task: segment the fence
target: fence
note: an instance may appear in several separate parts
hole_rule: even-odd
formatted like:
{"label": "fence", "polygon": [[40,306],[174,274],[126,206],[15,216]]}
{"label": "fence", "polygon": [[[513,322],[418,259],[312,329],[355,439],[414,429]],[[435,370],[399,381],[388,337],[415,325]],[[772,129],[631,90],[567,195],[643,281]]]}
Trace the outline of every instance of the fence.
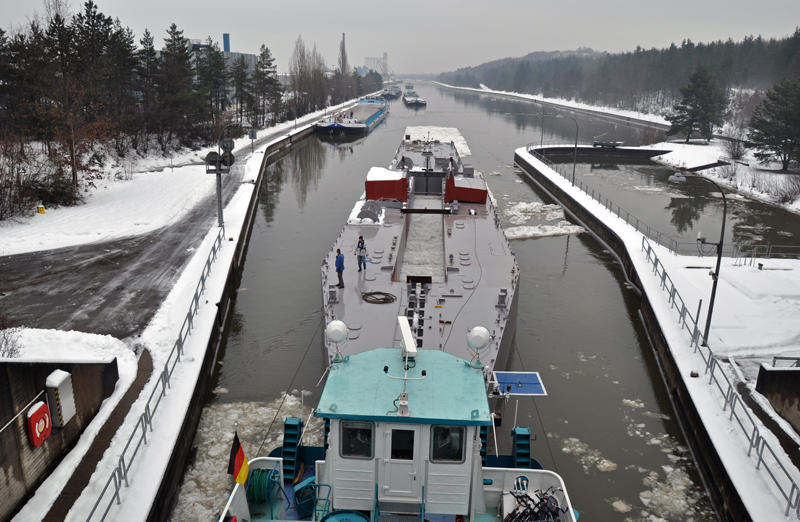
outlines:
{"label": "fence", "polygon": [[690,331],[690,347],[694,346],[694,353],[699,354],[705,364],[705,375],[709,375],[709,385],[714,385],[723,398],[722,412],[730,409],[729,421],[735,420],[748,442],[747,456],[752,458],[754,449],[757,459],[756,470],[761,469],[762,465],[786,501],[785,517],[793,510],[800,520],[800,489],[770,445],[760,434],[760,430],[743,401],[710,348],[701,343],[700,329],[698,324],[702,300],[698,304],[697,313],[693,316],[680,295],[672,280],[647,239],[642,237],[642,249],[646,254],[647,261],[653,265],[653,272],[660,280],[660,287],[668,293],[668,301],[673,309],[677,308],[679,323]]}
{"label": "fence", "polygon": [[[590,196],[612,213],[649,239],[666,248],[671,252],[677,255],[693,255],[698,253],[696,242],[689,243],[680,242],[662,233],[644,222],[581,181],[576,179],[574,185]],[[723,256],[735,257],[737,264],[753,264],[755,258],[768,258],[783,257],[800,258],[800,246],[790,245],[743,245],[729,244],[723,246]],[[538,146],[534,143],[529,143],[525,149],[530,154],[567,180],[571,180],[573,167],[567,164],[558,164],[554,163],[533,149]],[[561,147],[573,147],[574,145],[565,145],[562,142]]]}
{"label": "fence", "polygon": [[[671,252],[676,252],[678,242],[646,224],[592,188],[578,180],[574,185],[590,196],[619,218],[624,219],[626,223],[640,232],[657,243],[668,248]],[[546,158],[541,154],[532,149],[537,145],[532,143],[527,146],[527,152],[543,163],[549,168],[568,180],[571,180],[573,166],[565,164],[556,164]]]}
{"label": "fence", "polygon": [[162,400],[166,395],[172,375],[184,352],[184,345],[193,327],[193,320],[198,311],[200,304],[200,297],[205,291],[207,278],[221,248],[225,235],[225,227],[221,227],[204,265],[191,302],[185,318],[182,324],[177,338],[164,364],[163,368],[157,378],[156,383],[134,428],[118,460],[118,464],[112,472],[86,520],[91,521],[104,499],[107,499],[107,504],[100,520],[102,522],[106,517],[115,499],[118,506],[121,502],[120,493],[123,483],[128,486],[128,474],[142,445],[147,443],[147,431],[153,432],[153,419]]}

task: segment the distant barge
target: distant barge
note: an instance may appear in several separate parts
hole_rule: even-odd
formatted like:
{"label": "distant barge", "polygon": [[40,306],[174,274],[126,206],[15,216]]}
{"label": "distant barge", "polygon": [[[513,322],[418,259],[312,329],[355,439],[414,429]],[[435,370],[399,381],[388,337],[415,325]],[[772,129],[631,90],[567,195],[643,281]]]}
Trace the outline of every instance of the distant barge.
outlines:
{"label": "distant barge", "polygon": [[386,117],[388,113],[388,105],[384,100],[370,99],[361,99],[354,107],[335,112],[331,115],[324,118],[316,123],[315,128],[316,132],[333,136],[357,135],[366,134]]}

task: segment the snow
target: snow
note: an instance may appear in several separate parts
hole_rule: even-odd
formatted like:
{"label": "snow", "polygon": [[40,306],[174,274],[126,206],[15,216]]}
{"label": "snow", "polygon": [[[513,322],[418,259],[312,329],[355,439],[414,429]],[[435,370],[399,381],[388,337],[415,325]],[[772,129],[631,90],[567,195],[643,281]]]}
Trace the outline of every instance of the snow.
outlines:
{"label": "snow", "polygon": [[[680,374],[687,377],[694,370],[703,378],[687,378],[684,382],[723,464],[753,519],[782,518],[787,503],[767,472],[755,470],[757,457],[748,455],[749,443],[736,419],[730,420],[730,407],[724,412],[725,398],[714,383],[710,385],[705,362],[690,344],[692,334],[678,322],[679,310],[668,300],[669,296],[642,249],[643,236],[596,201],[529,154],[524,147],[515,151],[610,228],[624,242],[661,327]],[[759,259],[766,270],[735,264],[735,259],[723,258],[708,343],[716,356],[721,370],[734,385],[739,378],[726,357],[767,359],[777,355],[800,356],[800,259]],[[707,306],[712,283],[708,269],[696,269],[691,267],[712,265],[712,260],[671,254],[665,247],[650,244],[692,314],[696,313],[699,298]],[[800,482],[800,470],[793,466],[773,434],[763,426],[755,415],[750,412],[760,434],[777,455],[796,483]],[[666,470],[668,479],[665,485],[643,493],[642,502],[662,502],[670,489],[680,488],[684,479],[673,470]],[[784,476],[767,452],[764,457],[777,476]],[[638,399],[629,399],[625,405],[635,408],[639,406]],[[702,308],[700,324],[704,324],[707,308]],[[704,161],[692,151],[691,161]],[[784,489],[789,492],[788,480],[781,479]],[[566,447],[564,451],[574,451],[577,443]],[[739,402],[737,408],[741,416],[743,407]],[[600,460],[596,455],[592,462]]]}
{"label": "snow", "polygon": [[490,89],[482,84],[480,89],[460,87],[434,82],[448,88],[467,91],[474,92],[486,95],[507,96],[529,100],[547,104],[559,105],[569,108],[579,109],[602,113],[606,113],[611,115],[668,125],[667,120],[662,116],[628,110],[597,106],[562,98],[545,98],[540,95],[527,94],[510,91],[498,91]]}
{"label": "snow", "polygon": [[46,380],[46,387],[59,387],[66,379],[70,377],[69,373],[62,370],[57,369],[50,374]]}
{"label": "snow", "polygon": [[471,151],[468,146],[465,139],[457,128],[449,127],[423,126],[410,126],[406,128],[405,134],[410,135],[412,140],[429,140],[431,141],[438,140],[442,142],[453,142],[459,155],[463,157],[471,155]]}
{"label": "snow", "polygon": [[362,210],[362,209],[366,202],[366,193],[363,193],[360,199],[355,204],[347,220],[347,224],[354,225],[382,225],[386,213],[382,210],[378,216],[378,221],[376,222],[368,217],[360,218],[358,217]]}
{"label": "snow", "polygon": [[392,170],[380,167],[371,167],[367,175],[366,181],[374,181],[397,180],[401,179],[405,176],[403,172],[398,170]]}
{"label": "snow", "polygon": [[102,404],[97,414],[82,433],[75,446],[64,458],[59,465],[37,490],[34,496],[15,517],[15,521],[41,520],[50,508],[60,492],[89,449],[95,437],[113,411],[136,377],[137,371],[137,357],[123,342],[108,335],[98,335],[71,331],[67,332],[54,330],[22,329],[19,338],[21,353],[14,361],[25,362],[45,361],[50,362],[107,362],[116,357],[118,366],[119,376],[114,392]]}
{"label": "snow", "polygon": [[[187,166],[183,172],[144,173],[135,175],[133,181],[108,182],[109,190],[100,189],[81,206],[46,212],[53,219],[40,220],[41,214],[0,228],[0,242],[4,254],[60,247],[139,234],[175,222],[192,207],[182,202],[191,197],[196,202],[215,191],[215,176],[206,176],[201,165],[205,193],[193,192],[192,183],[198,183],[195,166]],[[206,288],[194,319],[194,328],[184,345],[185,353],[175,368],[168,390],[153,418],[153,431],[147,433],[147,445],[142,445],[129,471],[129,486],[120,489],[122,504],[112,506],[109,512],[110,519],[137,521],[146,519],[170,458],[197,381],[217,311],[216,303],[223,291],[236,242],[241,232],[254,183],[241,185],[225,208],[225,236],[233,240],[223,242],[206,282]],[[75,332],[23,329],[20,336],[22,351],[19,361],[45,361],[62,360],[79,361],[118,360],[120,377],[114,392],[104,403],[77,443],[13,520],[19,522],[42,519],[52,506],[98,432],[137,375],[136,356],[123,342],[112,337]],[[208,255],[219,232],[214,226],[208,233],[164,302],[137,342],[149,350],[155,371],[163,367],[177,337]],[[67,516],[67,520],[84,521],[116,466],[130,435],[138,423],[146,402],[160,380],[150,378],[105,452],[87,486]],[[280,136],[259,145],[254,154],[250,153],[250,141],[243,137],[238,161],[245,164],[245,179],[256,179],[266,146],[285,137]],[[75,233],[61,238],[63,221],[76,231],[87,226],[96,238],[86,239]],[[28,235],[46,237],[46,241],[25,246],[8,245],[10,238],[18,237],[22,243]],[[318,111],[298,121],[297,131],[301,131],[326,111]],[[115,219],[114,213],[136,216],[140,223],[148,223],[147,227],[133,225],[124,219]],[[295,127],[294,121],[266,131],[279,132]],[[113,485],[102,499],[101,511],[111,499]],[[153,205],[149,195],[162,198],[160,205]],[[166,208],[174,202],[180,209]],[[181,160],[192,157],[195,153],[187,153]],[[178,196],[166,194],[178,190]]]}
{"label": "snow", "polygon": [[[172,167],[161,166],[155,171],[130,174],[134,179],[119,181],[116,176],[132,169],[130,165],[111,167],[102,180],[94,180],[96,188],[86,193],[86,203],[75,207],[47,208],[44,214],[35,213],[30,216],[0,223],[0,256],[10,255],[106,241],[147,233],[178,222],[205,197],[215,192],[216,183],[215,176],[206,174],[203,159],[211,149],[184,153],[171,158],[171,163],[180,164],[195,162],[200,164]],[[234,151],[239,158],[250,156],[250,140],[245,137],[237,141],[242,150]],[[147,168],[154,169],[159,158],[152,155],[138,161],[137,169]],[[265,130],[270,133],[291,130],[295,124],[293,120]],[[319,111],[303,118],[301,122],[314,121],[326,112]]]}

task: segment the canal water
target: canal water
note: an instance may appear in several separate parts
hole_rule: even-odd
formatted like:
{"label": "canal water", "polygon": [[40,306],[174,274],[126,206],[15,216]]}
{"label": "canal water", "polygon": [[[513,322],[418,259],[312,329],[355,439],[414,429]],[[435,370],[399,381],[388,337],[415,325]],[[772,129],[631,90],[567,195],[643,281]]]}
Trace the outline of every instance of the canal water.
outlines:
{"label": "canal water", "polygon": [[[529,212],[520,219],[520,204],[553,203],[513,168],[513,150],[530,142],[573,141],[575,130],[572,120],[541,116],[540,105],[482,95],[454,92],[423,84],[417,90],[428,102],[427,110],[407,110],[400,101],[392,103],[390,116],[365,139],[346,144],[326,143],[314,138],[298,146],[268,167],[253,231],[220,360],[196,440],[197,449],[186,471],[173,521],[213,520],[222,508],[231,486],[227,463],[235,424],[247,457],[263,456],[279,444],[284,416],[307,416],[321,394],[318,382],[326,369],[321,327],[320,265],[360,193],[370,166],[387,166],[407,126],[427,125],[459,128],[473,153],[465,160],[485,175],[504,215],[504,226],[553,225],[562,219],[556,211]],[[501,431],[510,431],[517,410],[517,424],[531,428],[535,458],[564,476],[573,504],[587,521],[716,520],[679,426],[656,361],[637,314],[638,300],[611,255],[587,233],[515,240],[511,243],[521,270],[518,327],[509,363],[510,369],[541,372],[548,396],[508,402]],[[657,226],[687,235],[698,219],[675,218],[661,199],[656,205],[637,202],[660,196],[624,185],[666,183],[667,170],[654,165],[587,164],[579,165],[583,181],[596,183],[621,205]],[[582,142],[607,131],[605,138],[635,145],[653,140],[652,132],[577,115]],[[707,234],[712,240],[715,200],[710,199],[696,213],[708,216]],[[321,424],[312,421],[306,443],[321,442]],[[507,443],[500,443],[500,452],[511,452]],[[346,260],[348,270],[356,264]]]}

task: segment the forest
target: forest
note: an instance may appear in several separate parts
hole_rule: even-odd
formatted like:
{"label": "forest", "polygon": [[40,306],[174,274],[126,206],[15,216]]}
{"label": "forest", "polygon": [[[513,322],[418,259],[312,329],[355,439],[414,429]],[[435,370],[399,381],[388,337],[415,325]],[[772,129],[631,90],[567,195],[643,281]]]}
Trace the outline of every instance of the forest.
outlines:
{"label": "forest", "polygon": [[717,83],[729,97],[732,91],[764,91],[785,77],[791,80],[800,78],[800,27],[792,35],[781,39],[747,36],[737,43],[732,39],[707,43],[695,43],[688,39],[664,49],[645,49],[638,47],[632,52],[612,54],[585,49],[569,52],[535,53],[521,58],[505,59],[443,73],[438,76],[438,81],[451,85],[478,88],[483,84],[491,89],[541,95],[550,98],[572,99],[589,104],[646,112],[662,113],[681,100],[680,88],[686,85],[689,77],[700,65],[705,66]]}
{"label": "forest", "polygon": [[227,125],[234,134],[242,134],[245,128],[271,126],[332,104],[383,88],[381,76],[374,72],[362,77],[350,68],[342,41],[338,69],[331,74],[315,45],[310,50],[299,36],[291,60],[288,87],[280,82],[271,49],[262,44],[254,71],[249,69],[244,57],[234,60],[226,59],[218,44],[209,37],[202,43],[191,42],[173,22],[167,30],[162,42],[147,30],[137,41],[135,35],[118,20],[102,14],[92,0],[87,1],[78,14],[70,14],[63,0],[46,0],[44,15],[33,17],[26,25],[8,32],[0,29],[0,220],[31,212],[38,202],[49,206],[78,204],[83,194],[103,172],[105,163],[155,153],[165,155],[183,148],[197,149],[214,143]]}

